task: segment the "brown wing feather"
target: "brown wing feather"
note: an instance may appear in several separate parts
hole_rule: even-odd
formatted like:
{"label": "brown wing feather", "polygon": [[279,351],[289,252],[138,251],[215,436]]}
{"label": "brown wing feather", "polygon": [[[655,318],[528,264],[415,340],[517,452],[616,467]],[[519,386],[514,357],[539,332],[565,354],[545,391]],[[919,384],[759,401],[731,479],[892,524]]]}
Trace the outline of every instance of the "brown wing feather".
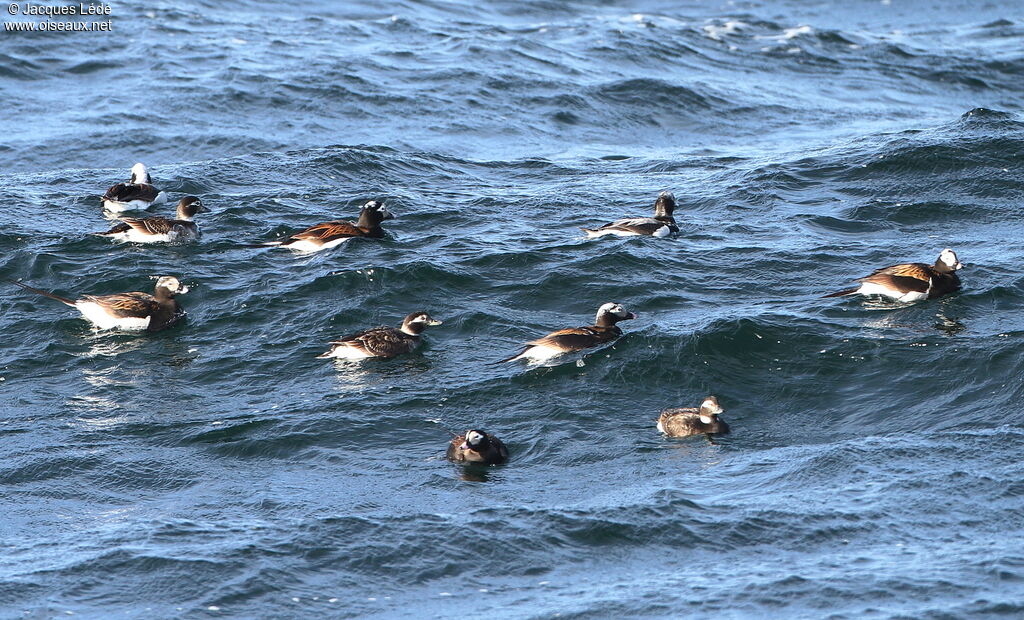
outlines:
{"label": "brown wing feather", "polygon": [[166,234],[170,232],[175,224],[176,221],[161,217],[150,217],[141,219],[133,218],[124,218],[122,221],[143,234]]}
{"label": "brown wing feather", "polygon": [[291,235],[290,239],[297,240],[318,240],[325,243],[343,237],[363,236],[363,231],[350,222],[337,221],[318,224],[298,233]]}
{"label": "brown wing feather", "polygon": [[465,440],[465,435],[458,435],[451,440],[446,451],[446,456],[449,460],[458,461],[464,460],[461,448],[460,447]]}
{"label": "brown wing feather", "polygon": [[350,342],[358,342],[365,351],[376,357],[391,357],[412,351],[415,347],[418,339],[393,328],[382,327],[364,331],[343,340]]}
{"label": "brown wing feather", "polygon": [[100,296],[85,296],[83,299],[96,303],[113,315],[119,318],[144,318],[152,315],[158,308],[158,304],[153,296],[139,292],[124,293]]}
{"label": "brown wing feather", "polygon": [[887,267],[877,270],[862,280],[867,280],[879,275],[885,275],[912,278],[927,282],[933,275],[929,266],[921,263],[912,263],[910,264],[901,264]]}
{"label": "brown wing feather", "polygon": [[653,218],[626,218],[602,225],[599,230],[619,230],[641,234],[649,235],[666,225],[666,222],[662,222]]}
{"label": "brown wing feather", "polygon": [[553,332],[539,339],[529,342],[528,345],[553,347],[565,350],[577,350],[591,347],[611,341],[618,337],[622,333],[616,328],[582,327],[564,329]]}
{"label": "brown wing feather", "polygon": [[879,273],[860,280],[862,281],[877,284],[896,291],[928,292],[930,284],[927,279],[922,280],[915,277],[894,275]]}
{"label": "brown wing feather", "polygon": [[148,184],[118,183],[107,190],[103,197],[105,199],[123,202],[128,202],[134,200],[141,200],[150,201],[155,200],[159,192],[154,186]]}

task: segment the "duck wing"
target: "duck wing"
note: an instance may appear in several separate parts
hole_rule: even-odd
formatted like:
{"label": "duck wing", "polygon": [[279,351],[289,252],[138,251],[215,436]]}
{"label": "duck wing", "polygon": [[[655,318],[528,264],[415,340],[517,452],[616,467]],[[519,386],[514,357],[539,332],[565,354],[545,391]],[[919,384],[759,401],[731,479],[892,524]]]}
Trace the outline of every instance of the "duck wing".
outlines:
{"label": "duck wing", "polygon": [[859,281],[877,284],[898,290],[921,292],[928,292],[934,274],[930,266],[920,263],[912,263],[895,265],[878,269],[868,276],[859,279]]}
{"label": "duck wing", "polygon": [[397,329],[388,327],[379,327],[360,332],[351,336],[346,337],[335,343],[358,347],[374,357],[392,357],[412,351],[418,343],[418,337],[407,334]]}
{"label": "duck wing", "polygon": [[340,221],[333,221],[318,224],[290,236],[288,241],[285,242],[304,240],[325,243],[341,238],[359,236],[363,236],[363,231],[354,224],[350,222]]}
{"label": "duck wing", "polygon": [[149,184],[119,183],[110,187],[104,195],[102,199],[119,202],[129,202],[135,200],[139,200],[152,202],[157,198],[159,191],[153,186]]}
{"label": "duck wing", "polygon": [[99,296],[84,296],[80,301],[92,302],[100,306],[111,315],[120,318],[146,318],[151,316],[157,311],[159,304],[153,296],[142,292],[130,292]]}
{"label": "duck wing", "polygon": [[615,327],[605,328],[593,326],[562,329],[551,333],[539,339],[526,343],[531,346],[539,346],[556,348],[566,351],[574,351],[592,347],[614,340],[621,334],[621,330]]}

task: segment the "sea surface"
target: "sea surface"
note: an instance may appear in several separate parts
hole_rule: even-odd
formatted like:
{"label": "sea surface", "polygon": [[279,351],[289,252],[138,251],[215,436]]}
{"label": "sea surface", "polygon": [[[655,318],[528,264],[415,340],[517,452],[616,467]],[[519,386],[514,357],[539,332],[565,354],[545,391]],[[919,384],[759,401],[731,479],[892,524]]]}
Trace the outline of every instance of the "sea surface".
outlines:
{"label": "sea surface", "polygon": [[[1014,618],[1024,609],[1024,3],[980,1],[499,1],[303,2],[112,1],[112,32],[0,32],[0,275],[68,296],[152,289],[154,276],[176,275],[189,285],[186,323],[154,335],[95,331],[72,309],[4,282],[0,293],[0,618]],[[88,234],[109,228],[98,198],[140,160],[172,201],[149,212],[166,215],[182,195],[199,195],[212,212],[200,215],[201,243],[169,246],[122,244]],[[963,262],[961,293],[912,305],[820,298],[876,268],[899,262],[931,262],[948,246]],[[488,365],[550,330],[590,323],[598,306],[611,300],[639,314],[616,344],[551,366]],[[420,310],[443,320],[413,356],[352,365],[316,359],[331,339]],[[369,199],[384,199],[395,214],[384,241],[356,241],[313,255],[247,247],[329,219],[351,219]],[[647,213],[662,189],[676,193],[681,234],[674,238],[584,239],[580,227]],[[721,438],[664,439],[653,422],[662,408],[697,405],[707,394],[718,395],[734,433]],[[513,457],[504,467],[464,468],[443,459],[450,433],[480,427],[504,439]]]}

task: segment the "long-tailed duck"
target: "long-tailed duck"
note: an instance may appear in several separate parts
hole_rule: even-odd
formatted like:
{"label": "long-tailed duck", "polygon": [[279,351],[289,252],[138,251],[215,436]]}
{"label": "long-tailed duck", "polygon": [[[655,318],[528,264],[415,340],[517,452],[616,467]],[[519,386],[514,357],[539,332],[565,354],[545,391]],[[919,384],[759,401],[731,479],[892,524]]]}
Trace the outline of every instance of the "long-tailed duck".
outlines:
{"label": "long-tailed duck", "polygon": [[289,236],[283,240],[262,243],[258,246],[281,246],[304,252],[313,252],[334,247],[347,240],[358,237],[371,238],[382,238],[386,235],[380,224],[384,221],[395,217],[381,202],[372,200],[363,205],[357,222],[335,221],[321,223]]}
{"label": "long-tailed duck", "polygon": [[171,327],[186,314],[175,299],[176,295],[187,293],[189,289],[173,276],[162,276],[156,282],[154,295],[140,292],[130,292],[100,296],[86,295],[77,300],[68,299],[12,280],[13,283],[35,293],[54,299],[79,310],[84,317],[100,329],[144,330],[154,332]]}
{"label": "long-tailed duck", "polygon": [[623,333],[616,324],[620,321],[635,319],[637,315],[627,311],[618,303],[606,303],[598,309],[594,325],[564,329],[552,332],[542,338],[528,342],[523,350],[516,354],[491,364],[503,363],[525,358],[534,363],[539,363],[557,356],[586,349],[614,341]]}
{"label": "long-tailed duck", "polygon": [[715,396],[707,396],[699,408],[678,408],[668,409],[662,412],[657,421],[657,429],[669,437],[683,437],[700,434],[726,434],[730,432],[730,426],[718,416],[724,412]]}
{"label": "long-tailed duck", "polygon": [[659,194],[654,206],[654,217],[646,218],[624,218],[604,225],[596,229],[582,228],[589,238],[599,237],[604,235],[627,236],[645,236],[664,237],[679,231],[673,216],[676,205],[674,195],[670,192],[664,191]]}
{"label": "long-tailed duck", "polygon": [[189,196],[181,199],[177,205],[176,220],[162,217],[132,218],[124,218],[108,231],[94,234],[121,240],[142,243],[171,242],[180,242],[198,240],[200,236],[200,231],[193,218],[197,213],[209,211],[197,197]]}
{"label": "long-tailed duck", "polygon": [[448,459],[457,462],[480,463],[491,465],[502,464],[508,460],[509,454],[504,444],[495,436],[480,430],[468,430],[465,434],[452,439],[448,446],[446,454]]}
{"label": "long-tailed duck", "polygon": [[867,276],[857,280],[862,283],[857,287],[847,289],[825,295],[825,298],[859,294],[867,296],[876,295],[903,302],[911,302],[941,296],[960,289],[960,280],[956,273],[962,266],[953,250],[947,248],[942,251],[933,266],[921,263],[899,264],[879,269]]}
{"label": "long-tailed duck", "polygon": [[420,334],[429,326],[441,325],[442,321],[434,319],[426,312],[414,312],[407,316],[399,329],[388,327],[378,327],[362,331],[330,343],[331,347],[328,351],[318,356],[318,358],[334,358],[354,360],[370,358],[390,358],[413,351],[420,345]]}
{"label": "long-tailed duck", "polygon": [[144,209],[154,204],[166,202],[166,194],[154,187],[151,183],[151,178],[144,164],[137,163],[132,167],[130,180],[126,183],[119,183],[109,188],[102,197],[102,201],[104,208],[112,212],[117,213],[135,209]]}

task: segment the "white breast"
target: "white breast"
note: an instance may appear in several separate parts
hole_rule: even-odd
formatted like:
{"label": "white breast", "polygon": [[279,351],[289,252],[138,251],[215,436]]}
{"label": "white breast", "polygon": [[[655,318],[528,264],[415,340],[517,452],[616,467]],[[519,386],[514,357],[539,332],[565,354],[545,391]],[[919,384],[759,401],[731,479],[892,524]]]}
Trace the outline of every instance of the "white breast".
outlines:
{"label": "white breast", "polygon": [[[871,282],[866,282],[861,284],[857,292],[863,295],[877,295],[898,301],[909,302],[922,300],[928,297],[928,292],[920,292],[914,291],[903,293],[897,290]],[[929,292],[931,287],[929,283]]]}
{"label": "white breast", "polygon": [[595,238],[607,235],[612,235],[621,237],[638,236],[641,234],[633,231],[607,228],[603,229],[585,231],[589,239],[590,238]]}
{"label": "white breast", "polygon": [[101,329],[144,330],[148,328],[150,321],[150,317],[140,318],[134,317],[120,318],[110,315],[106,310],[96,303],[87,301],[76,302],[76,307],[82,314],[85,318]]}
{"label": "white breast", "polygon": [[124,233],[124,238],[128,241],[140,243],[147,243],[170,242],[175,240],[174,230],[166,234],[152,234],[142,233],[134,228]]}
{"label": "white breast", "polygon": [[140,210],[149,207],[151,203],[147,201],[136,200],[125,202],[109,200],[104,200],[103,203],[104,208],[114,213],[120,213],[132,210]]}
{"label": "white breast", "polygon": [[365,359],[373,356],[358,348],[344,344],[337,344],[329,351],[328,356],[329,357],[340,359],[356,360]]}
{"label": "white breast", "polygon": [[322,244],[303,239],[290,243],[284,246],[298,252],[308,253],[315,252],[335,247],[352,238],[350,237],[344,237]]}
{"label": "white breast", "polygon": [[518,357],[522,358],[526,358],[535,363],[543,362],[566,353],[567,352],[559,348],[543,345],[537,345],[531,347]]}

